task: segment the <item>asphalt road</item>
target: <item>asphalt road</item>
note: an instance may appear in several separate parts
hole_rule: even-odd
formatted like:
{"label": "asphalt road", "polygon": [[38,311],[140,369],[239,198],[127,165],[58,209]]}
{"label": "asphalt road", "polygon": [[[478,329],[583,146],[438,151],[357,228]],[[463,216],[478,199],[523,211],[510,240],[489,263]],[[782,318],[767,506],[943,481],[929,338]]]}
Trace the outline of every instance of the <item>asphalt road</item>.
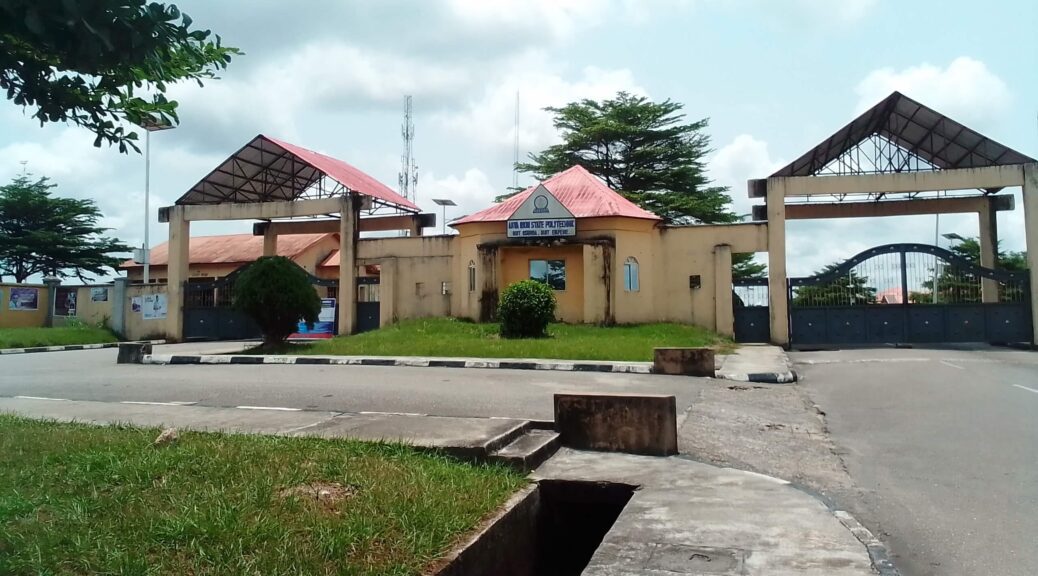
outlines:
{"label": "asphalt road", "polygon": [[[111,402],[196,402],[200,405],[225,407],[242,405],[350,412],[398,412],[445,416],[553,419],[553,393],[568,391],[674,394],[680,413],[691,404],[700,389],[711,381],[704,379],[627,374],[513,370],[348,366],[268,365],[195,365],[177,366],[117,365],[115,349],[0,355],[0,397],[28,396]],[[184,352],[183,347],[157,346],[156,353]],[[192,352],[204,352],[198,345],[189,345]]]}
{"label": "asphalt road", "polygon": [[905,576],[1032,576],[1038,573],[1038,354],[994,348],[974,351],[901,349],[798,353],[792,355],[808,396],[825,411],[831,436],[858,490],[852,509],[891,549],[897,566]]}

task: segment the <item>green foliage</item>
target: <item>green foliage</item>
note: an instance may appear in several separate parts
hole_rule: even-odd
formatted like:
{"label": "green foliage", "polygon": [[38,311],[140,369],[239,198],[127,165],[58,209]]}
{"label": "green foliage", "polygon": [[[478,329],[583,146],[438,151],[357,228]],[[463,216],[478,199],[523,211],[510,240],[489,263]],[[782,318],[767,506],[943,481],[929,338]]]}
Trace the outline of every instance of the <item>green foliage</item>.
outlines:
{"label": "green foliage", "polygon": [[767,265],[753,260],[754,254],[750,253],[736,253],[732,255],[732,270],[733,278],[762,278],[766,277]]}
{"label": "green foliage", "polygon": [[41,122],[72,122],[96,133],[95,147],[107,142],[126,152],[129,146],[138,151],[136,133],[118,125],[123,120],[138,125],[149,122],[178,123],[177,104],[164,96],[167,86],[182,80],[195,80],[200,86],[203,79],[216,78],[215,71],[226,67],[232,56],[242,54],[237,48],[222,46],[220,37],[207,30],[191,30],[192,20],[175,6],[141,0],[43,1],[35,0],[6,0],[0,3],[0,87],[16,105],[34,108],[33,117]]}
{"label": "green foliage", "polygon": [[556,300],[553,290],[545,283],[534,280],[523,280],[509,285],[504,291],[499,302],[498,317],[501,323],[500,335],[506,338],[537,338],[547,336],[548,324],[554,320],[556,308]]}
{"label": "green foliage", "polygon": [[306,272],[288,258],[279,256],[261,258],[244,268],[234,283],[233,296],[233,306],[253,319],[263,332],[265,345],[273,345],[283,342],[296,331],[301,320],[311,325],[317,320],[321,307],[321,302]]}
{"label": "green foliage", "polygon": [[[508,499],[529,480],[504,467],[466,464],[442,455],[424,453],[396,444],[238,434],[203,433],[180,430],[178,441],[162,447],[151,446],[160,430],[34,421],[0,413],[0,575],[52,574],[197,575],[243,576],[261,574],[346,574],[357,576],[421,574]],[[343,498],[316,498],[298,488],[332,484],[341,489]]]}
{"label": "green foliage", "polygon": [[[793,299],[793,304],[800,307],[819,306],[867,305],[876,303],[876,288],[868,286],[868,277],[859,275],[851,271],[846,274],[838,276],[826,284],[803,286],[798,288]],[[840,264],[830,264],[817,274],[829,273],[837,268]]]}
{"label": "green foliage", "polygon": [[118,337],[102,325],[91,326],[73,317],[66,319],[66,326],[49,328],[37,327],[13,328],[0,328],[0,349],[54,346],[109,343],[118,341]]}
{"label": "green foliage", "polygon": [[647,98],[620,92],[612,99],[597,101],[587,99],[558,108],[550,107],[546,109],[555,115],[554,126],[561,132],[562,142],[530,157],[530,162],[518,164],[519,170],[532,173],[540,181],[577,163],[605,181],[609,186],[640,206],[655,213],[669,223],[729,223],[739,220],[728,208],[731,201],[726,187],[712,186],[705,169],[705,157],[710,151],[710,138],[705,132],[709,120],[686,123],[682,105],[671,101],[653,102]]}
{"label": "green foliage", "polygon": [[[942,265],[937,280],[937,303],[978,303],[982,301],[982,280],[978,275],[953,265]],[[966,237],[956,234],[949,234],[945,236],[954,241],[948,250],[976,265],[980,266],[980,246],[979,239],[975,237]],[[1026,252],[1007,252],[999,249],[997,253],[997,269],[1009,271],[1023,271],[1028,269]],[[914,303],[933,303],[934,282],[932,278],[934,270],[930,269],[930,279],[922,283],[922,291],[910,293],[910,300]],[[1003,302],[1018,301],[1024,297],[1023,288],[1018,285],[1003,286],[999,291],[999,299]]]}
{"label": "green foliage", "polygon": [[117,267],[121,260],[110,254],[130,252],[130,248],[117,240],[103,235],[108,229],[97,226],[102,215],[93,200],[53,197],[49,191],[57,186],[50,183],[45,176],[33,182],[26,174],[15,178],[11,184],[0,187],[0,277],[10,275],[19,283],[38,273],[66,278],[74,276],[85,282],[89,280],[88,274],[105,274],[105,269]]}

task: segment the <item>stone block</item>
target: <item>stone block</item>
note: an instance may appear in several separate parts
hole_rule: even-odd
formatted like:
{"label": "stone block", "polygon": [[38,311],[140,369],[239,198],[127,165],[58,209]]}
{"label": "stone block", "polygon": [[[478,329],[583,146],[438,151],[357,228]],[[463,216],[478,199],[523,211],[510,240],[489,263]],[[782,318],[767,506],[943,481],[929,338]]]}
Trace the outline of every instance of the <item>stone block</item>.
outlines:
{"label": "stone block", "polygon": [[676,403],[674,395],[563,394],[554,395],[555,424],[562,445],[570,448],[662,456],[677,454]]}
{"label": "stone block", "polygon": [[152,343],[127,342],[119,343],[117,362],[119,364],[142,364],[144,356],[152,354]]}
{"label": "stone block", "polygon": [[714,377],[715,371],[715,351],[711,348],[654,348],[653,372],[657,374],[694,376],[703,377]]}

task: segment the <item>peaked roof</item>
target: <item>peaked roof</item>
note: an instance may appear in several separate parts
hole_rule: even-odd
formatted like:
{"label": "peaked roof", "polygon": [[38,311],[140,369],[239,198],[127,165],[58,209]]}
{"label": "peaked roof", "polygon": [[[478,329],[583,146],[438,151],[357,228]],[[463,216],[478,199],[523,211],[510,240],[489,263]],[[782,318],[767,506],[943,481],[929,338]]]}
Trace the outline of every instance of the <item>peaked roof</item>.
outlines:
{"label": "peaked roof", "polygon": [[1033,163],[1034,159],[994,141],[971,129],[896,91],[802,156],[773,174],[773,177],[818,175],[827,165],[872,136],[880,136],[935,167],[941,169],[957,169]]}
{"label": "peaked roof", "polygon": [[655,220],[661,220],[658,216],[639,207],[616,192],[581,166],[577,165],[555,175],[502,202],[453,222],[450,226],[478,222],[488,222],[507,221],[512,215],[540,185],[544,186],[557,200],[577,218],[612,217],[616,216]]}
{"label": "peaked roof", "polygon": [[[228,158],[177,200],[176,204],[201,204],[244,203],[294,200],[303,197],[324,175],[351,191],[370,197],[383,204],[415,212],[421,211],[418,206],[369,175],[341,160],[292,144],[259,134]],[[325,196],[333,195],[325,191]]]}
{"label": "peaked roof", "polygon": [[[263,237],[250,234],[232,234],[230,235],[200,236],[190,237],[189,254],[190,264],[199,265],[251,262],[263,256]],[[335,237],[335,234],[298,234],[278,236],[277,255],[295,258],[326,237]],[[164,266],[168,264],[168,241],[154,247],[151,251],[151,266]],[[127,259],[119,268],[134,268],[144,266]]]}

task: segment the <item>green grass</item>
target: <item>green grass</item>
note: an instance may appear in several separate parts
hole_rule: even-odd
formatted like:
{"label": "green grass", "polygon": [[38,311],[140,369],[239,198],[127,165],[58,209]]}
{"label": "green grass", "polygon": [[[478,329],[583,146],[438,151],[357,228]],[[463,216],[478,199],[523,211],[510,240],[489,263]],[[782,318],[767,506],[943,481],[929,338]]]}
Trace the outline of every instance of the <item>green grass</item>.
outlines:
{"label": "green grass", "polygon": [[554,324],[549,328],[550,337],[539,339],[501,339],[498,324],[479,324],[448,318],[430,318],[404,321],[382,329],[348,337],[340,337],[305,345],[287,345],[273,352],[290,354],[416,356],[508,358],[536,358],[582,360],[652,361],[652,348],[667,346],[715,346],[727,350],[733,346],[731,341],[700,327],[681,324],[652,324],[603,327],[591,325]]}
{"label": "green grass", "polygon": [[115,335],[105,327],[85,326],[42,328],[0,328],[0,349],[9,348],[22,348],[48,346],[106,343],[119,341]]}
{"label": "green grass", "polygon": [[[181,432],[180,441],[164,447],[151,446],[159,430],[41,422],[0,414],[0,575],[55,574],[190,575],[299,574],[395,575],[418,574],[527,482],[521,475],[498,467],[470,465],[398,445],[314,439]],[[354,495],[333,505],[281,494],[284,489],[312,482],[335,482],[355,490]]]}

